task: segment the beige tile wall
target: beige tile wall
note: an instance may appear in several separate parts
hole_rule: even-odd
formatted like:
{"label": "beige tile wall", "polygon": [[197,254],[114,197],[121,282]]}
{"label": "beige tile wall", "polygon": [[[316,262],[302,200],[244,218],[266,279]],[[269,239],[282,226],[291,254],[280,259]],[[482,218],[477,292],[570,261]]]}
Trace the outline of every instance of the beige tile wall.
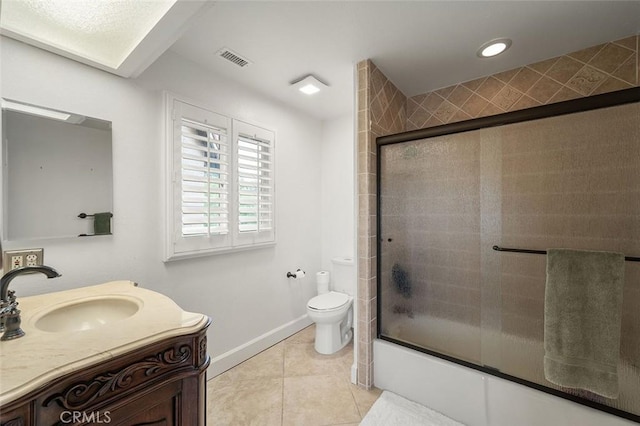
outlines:
{"label": "beige tile wall", "polygon": [[595,46],[566,55],[546,60],[522,67],[411,97],[407,99],[406,113],[407,117],[406,130],[411,130],[429,127],[547,104],[639,86],[640,62],[638,51],[639,36],[636,35],[612,42]]}
{"label": "beige tile wall", "polygon": [[[357,134],[358,156],[357,166],[358,178],[358,331],[358,384],[367,388],[373,384],[372,342],[376,332],[376,254],[375,181],[376,169],[375,139],[380,136],[449,123],[609,92],[640,85],[640,57],[639,50],[640,36],[636,35],[589,48],[573,53],[408,98],[398,90],[369,59],[357,64],[357,109],[358,113]],[[515,321],[513,327],[528,328],[523,322]],[[536,331],[524,329],[519,333],[531,335]]]}
{"label": "beige tile wall", "polygon": [[[445,136],[429,139],[429,144],[419,141],[383,146],[380,171],[385,177],[380,190],[381,244],[380,295],[384,301],[381,314],[385,318],[382,331],[386,335],[397,335],[393,331],[398,321],[403,322],[405,317],[426,314],[480,327],[481,294],[480,255],[481,242],[480,169],[481,138],[476,131],[453,136]],[[400,283],[401,276],[394,279],[393,267],[407,274],[408,280]],[[410,298],[403,294],[410,287]]]}
{"label": "beige tile wall", "polygon": [[358,156],[357,166],[358,182],[358,331],[357,351],[358,355],[358,385],[368,388],[373,385],[373,364],[372,343],[375,336],[377,324],[376,317],[376,225],[375,217],[376,205],[376,189],[376,137],[403,132],[406,120],[405,110],[406,96],[396,88],[369,59],[357,64],[358,76],[358,88],[357,105],[358,117],[357,134]]}
{"label": "beige tile wall", "polygon": [[[515,357],[504,357],[507,346],[521,353],[531,348],[542,348],[546,257],[516,253],[497,253],[490,248],[494,245],[539,249],[562,247],[590,250],[605,250],[633,254],[640,253],[640,125],[640,105],[635,103],[568,115],[384,146],[381,150],[380,172],[384,177],[380,187],[381,243],[380,296],[384,301],[378,314],[383,334],[469,361],[496,367],[505,373],[538,383],[544,383],[542,357],[528,356],[517,363]],[[628,262],[626,266],[622,325],[621,356],[626,363],[637,363],[640,355],[637,307],[640,303],[640,264]],[[464,326],[480,335],[479,326],[488,339],[464,340],[457,334],[456,340],[467,344],[445,344],[436,337],[442,320],[449,320],[449,339]],[[404,288],[393,277],[392,266],[406,270],[411,297],[403,297]],[[488,219],[496,212],[500,221],[492,225]],[[428,320],[430,327],[422,330],[416,325]],[[502,332],[499,339],[493,338],[491,330]],[[498,289],[495,301],[490,292],[494,286]],[[499,164],[484,164],[496,156]]]}
{"label": "beige tile wall", "polygon": [[[551,247],[569,247],[578,249],[615,251],[633,255],[640,253],[640,170],[637,165],[640,160],[640,130],[638,123],[640,108],[639,104],[630,104],[547,119],[521,123],[501,128],[503,164],[502,177],[502,230],[501,243],[505,246],[544,249]],[[504,333],[542,342],[543,338],[543,325],[545,274],[545,260],[543,256],[503,253],[501,257],[502,329]],[[633,307],[640,305],[640,283],[637,279],[640,265],[628,262],[625,266],[621,352],[623,359],[637,360],[640,353],[640,336],[632,331],[639,316]],[[608,124],[603,127],[601,121]]]}

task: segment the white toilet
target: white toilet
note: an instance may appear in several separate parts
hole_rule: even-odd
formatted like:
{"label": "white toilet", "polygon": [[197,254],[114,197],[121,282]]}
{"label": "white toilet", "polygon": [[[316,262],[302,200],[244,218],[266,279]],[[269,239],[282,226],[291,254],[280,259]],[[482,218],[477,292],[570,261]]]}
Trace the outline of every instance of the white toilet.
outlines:
{"label": "white toilet", "polygon": [[325,354],[333,354],[347,345],[353,337],[352,327],[353,323],[353,296],[355,292],[355,277],[353,272],[354,266],[353,258],[348,257],[332,257],[333,272],[331,280],[328,272],[322,271],[317,274],[318,295],[309,300],[307,307],[308,316],[316,323],[315,348],[318,353]]}

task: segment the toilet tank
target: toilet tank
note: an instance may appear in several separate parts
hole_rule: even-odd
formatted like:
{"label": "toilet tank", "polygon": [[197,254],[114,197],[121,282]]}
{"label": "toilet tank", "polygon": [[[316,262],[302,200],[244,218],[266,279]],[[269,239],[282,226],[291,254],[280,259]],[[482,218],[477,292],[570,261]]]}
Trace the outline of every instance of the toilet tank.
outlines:
{"label": "toilet tank", "polygon": [[332,263],[332,290],[348,294],[355,297],[356,287],[356,280],[354,263],[354,259],[349,256],[342,256],[340,257],[335,257],[331,259]]}

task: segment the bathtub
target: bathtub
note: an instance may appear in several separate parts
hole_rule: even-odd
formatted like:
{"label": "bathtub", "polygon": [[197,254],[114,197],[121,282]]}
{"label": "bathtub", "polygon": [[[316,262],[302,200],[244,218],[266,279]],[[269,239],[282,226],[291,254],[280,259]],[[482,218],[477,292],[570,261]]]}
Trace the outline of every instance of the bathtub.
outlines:
{"label": "bathtub", "polygon": [[[406,347],[382,337],[373,341],[374,366],[374,386],[391,391],[442,413],[469,426],[629,426],[637,423],[500,377]],[[490,347],[499,347],[499,353],[488,356],[499,356],[502,367],[511,374],[543,382],[542,358],[544,351],[541,343],[514,336],[502,336],[482,331],[477,327],[437,318],[417,315],[413,319],[403,315],[391,315],[388,321],[385,317],[385,331],[399,341],[418,343],[429,342],[428,347],[436,349],[440,354],[471,353],[470,359],[458,361],[464,363],[476,363],[482,349],[482,340],[501,339],[499,343]],[[621,363],[619,368],[621,395],[635,395],[637,404],[639,380],[637,368]],[[528,371],[518,372],[518,365],[528,365]],[[517,362],[532,357],[540,362]],[[631,403],[620,400],[620,404]]]}

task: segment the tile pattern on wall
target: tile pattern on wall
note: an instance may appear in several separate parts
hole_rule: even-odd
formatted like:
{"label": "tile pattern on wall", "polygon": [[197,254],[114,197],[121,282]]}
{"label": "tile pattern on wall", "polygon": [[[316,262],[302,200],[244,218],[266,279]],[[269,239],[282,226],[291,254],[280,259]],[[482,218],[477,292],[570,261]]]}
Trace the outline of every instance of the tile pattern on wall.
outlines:
{"label": "tile pattern on wall", "polygon": [[[371,62],[369,69],[370,75],[370,92],[369,105],[371,130],[377,137],[397,133],[404,131],[406,118],[405,110],[406,96]],[[373,142],[375,148],[375,139]]]}
{"label": "tile pattern on wall", "polygon": [[[358,215],[358,384],[369,388],[373,382],[372,342],[377,329],[376,296],[376,241],[375,192],[376,160],[375,139],[380,136],[513,111],[566,100],[640,86],[640,36],[636,35],[493,75],[458,84],[435,91],[407,98],[390,82],[370,59],[357,63],[358,87],[357,105],[358,117],[357,129]],[[535,334],[539,325],[517,330],[524,334]],[[521,321],[514,321],[513,326],[523,325]]]}
{"label": "tile pattern on wall", "polygon": [[[640,106],[636,103],[556,117],[384,146],[380,151],[380,215],[382,247],[378,280],[381,286],[381,309],[377,317],[384,335],[475,363],[493,366],[508,374],[544,385],[543,362],[544,291],[546,278],[545,257],[515,253],[497,253],[489,248],[496,243],[509,247],[544,249],[555,247],[612,251],[633,255],[640,252],[640,149]],[[640,266],[630,263],[626,266],[622,318],[621,359],[633,366],[640,357],[640,341],[637,335],[640,298]],[[492,283],[498,287],[496,304],[486,297]],[[499,212],[499,223],[485,227],[494,212]],[[637,371],[624,374],[625,380],[636,381]],[[498,322],[488,323],[495,316]]]}
{"label": "tile pattern on wall", "polygon": [[429,139],[428,143],[416,141],[382,147],[380,164],[382,176],[380,208],[382,256],[379,280],[381,289],[383,315],[382,332],[391,337],[396,326],[405,323],[407,317],[428,315],[480,327],[480,301],[481,196],[480,163],[481,138],[478,133],[466,132],[453,138],[446,136]]}
{"label": "tile pattern on wall", "polygon": [[639,85],[640,59],[638,52],[639,36],[631,36],[623,39],[595,46],[572,53],[448,87],[408,98],[406,110],[407,119],[406,130],[419,129],[512,111],[625,89]]}
{"label": "tile pattern on wall", "polygon": [[357,169],[358,177],[358,329],[357,343],[358,375],[358,385],[368,388],[373,385],[373,364],[372,343],[377,329],[376,308],[376,230],[375,226],[376,192],[375,180],[376,172],[376,146],[375,141],[377,137],[400,132],[404,130],[406,119],[405,109],[406,97],[369,59],[357,64],[358,78],[357,86],[358,90],[357,103],[358,131],[357,135],[358,153]]}
{"label": "tile pattern on wall", "polygon": [[[640,171],[637,166],[640,159],[640,128],[638,124],[640,105],[630,104],[523,123],[502,128],[502,163],[502,244],[508,247],[571,247],[576,249],[613,251],[633,255],[640,252],[640,242],[637,237],[640,231]],[[501,282],[502,294],[502,329],[504,333],[537,341],[543,341],[544,290],[546,278],[544,257],[503,253]],[[640,354],[640,341],[633,329],[639,316],[634,306],[639,305],[640,284],[637,280],[640,267],[630,263],[625,266],[621,352],[623,359],[636,360]]]}

